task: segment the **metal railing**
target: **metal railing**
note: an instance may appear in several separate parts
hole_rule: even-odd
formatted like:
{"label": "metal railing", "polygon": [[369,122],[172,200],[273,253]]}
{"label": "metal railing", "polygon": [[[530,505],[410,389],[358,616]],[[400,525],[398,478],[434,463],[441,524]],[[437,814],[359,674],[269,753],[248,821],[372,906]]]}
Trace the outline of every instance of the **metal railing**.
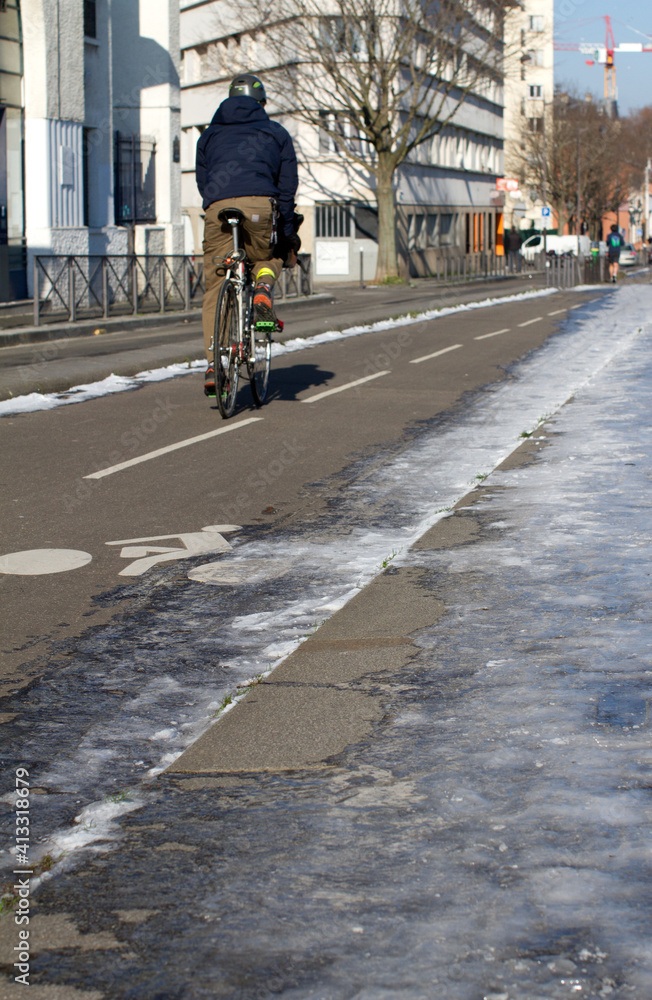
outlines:
{"label": "metal railing", "polygon": [[546,287],[570,288],[583,283],[583,274],[584,259],[572,256],[545,256],[541,254],[540,259],[544,262],[546,277]]}
{"label": "metal railing", "polygon": [[203,293],[203,259],[183,256],[94,255],[84,256],[47,255],[34,257],[33,283],[34,324],[38,326],[43,319],[75,321],[81,319],[104,318],[183,309],[187,311],[193,307],[199,293]]}
{"label": "metal railing", "polygon": [[548,256],[544,258],[546,271],[546,287],[569,288],[582,285],[602,284],[608,276],[608,265],[605,256],[583,256],[566,255],[562,256]]}
{"label": "metal railing", "polygon": [[297,267],[290,269],[284,269],[280,277],[275,284],[274,297],[276,301],[288,298],[307,296],[312,295],[312,277],[311,254],[300,252],[297,256]]}
{"label": "metal railing", "polygon": [[453,251],[410,251],[408,257],[408,277],[433,277],[437,280],[448,283],[456,283],[502,276],[508,273],[508,262],[505,256],[499,255],[492,251],[485,251],[467,254]]}
{"label": "metal railing", "polygon": [[[203,257],[160,255],[100,255],[78,256],[43,255],[34,257],[33,270],[33,298],[34,326],[44,322],[84,320],[184,310],[201,307],[205,290]],[[299,266],[289,271],[284,270],[275,290],[276,300],[312,294],[311,258],[309,254],[299,254]]]}

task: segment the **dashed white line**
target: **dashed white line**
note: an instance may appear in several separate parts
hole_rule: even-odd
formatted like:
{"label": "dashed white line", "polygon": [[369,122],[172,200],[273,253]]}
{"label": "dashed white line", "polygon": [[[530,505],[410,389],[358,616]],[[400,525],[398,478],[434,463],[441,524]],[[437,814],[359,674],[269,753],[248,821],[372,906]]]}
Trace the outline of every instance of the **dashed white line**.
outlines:
{"label": "dashed white line", "polygon": [[559,309],[548,313],[548,316],[553,316],[558,315],[567,311],[568,311],[567,308],[562,308],[564,309]]}
{"label": "dashed white line", "polygon": [[133,466],[143,463],[166,454],[225,433],[242,428],[252,423],[261,421],[263,417],[252,417],[236,423],[228,424],[217,429],[176,443],[156,450],[104,469],[84,477],[86,479],[100,479]]}
{"label": "dashed white line", "polygon": [[519,329],[520,328],[525,327],[531,325],[540,321],[544,318],[540,316],[524,322],[518,324]]}
{"label": "dashed white line", "polygon": [[569,310],[573,310],[578,309],[583,307],[586,303],[582,303],[569,307]]}
{"label": "dashed white line", "polygon": [[495,332],[489,333],[483,335],[477,336],[474,339],[478,341],[490,338],[509,332],[511,328],[507,328]]}
{"label": "dashed white line", "polygon": [[410,360],[410,364],[416,364],[435,358],[462,347],[462,344],[456,344],[424,356]]}
{"label": "dashed white line", "polygon": [[301,401],[303,403],[312,403],[330,395],[338,393],[362,384],[385,375],[390,374],[390,370],[384,370],[343,385],[322,392]]}

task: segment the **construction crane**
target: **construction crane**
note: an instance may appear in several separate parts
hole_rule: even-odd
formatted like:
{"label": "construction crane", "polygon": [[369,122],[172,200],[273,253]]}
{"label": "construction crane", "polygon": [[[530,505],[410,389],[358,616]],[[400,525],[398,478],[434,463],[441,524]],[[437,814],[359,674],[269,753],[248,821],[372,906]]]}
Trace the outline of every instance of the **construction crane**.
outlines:
{"label": "construction crane", "polygon": [[615,52],[652,52],[652,38],[647,45],[640,43],[623,43],[616,45],[610,16],[606,14],[603,18],[606,25],[605,43],[569,43],[555,40],[554,49],[562,51],[577,51],[593,57],[586,60],[587,65],[604,65],[605,69],[604,98],[616,100],[616,75]]}

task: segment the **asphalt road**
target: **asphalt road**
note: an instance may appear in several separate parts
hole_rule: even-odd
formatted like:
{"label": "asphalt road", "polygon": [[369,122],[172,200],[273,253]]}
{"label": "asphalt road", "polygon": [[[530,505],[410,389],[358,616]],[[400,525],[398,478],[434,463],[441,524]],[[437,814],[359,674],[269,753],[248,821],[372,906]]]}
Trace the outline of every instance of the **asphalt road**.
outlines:
{"label": "asphalt road", "polygon": [[[78,569],[41,575],[3,574],[3,692],[14,691],[56,663],[61,643],[110,618],[128,602],[142,601],[149,591],[148,571],[126,585],[120,574],[130,556],[116,542],[178,546],[171,538],[215,525],[263,526],[269,533],[316,516],[330,504],[356,458],[384,455],[412,439],[423,423],[463,405],[466,394],[505,378],[510,364],[551,337],[569,310],[604,293],[599,289],[502,304],[321,345],[275,360],[269,400],[260,411],[253,407],[248,385],[241,388],[236,415],[226,423],[204,395],[199,372],[77,405],[2,419],[4,554],[49,549],[86,553]],[[118,465],[217,430],[219,434],[116,471],[105,472]],[[98,599],[110,591],[112,601]]]}
{"label": "asphalt road", "polygon": [[[152,317],[58,327],[44,326],[32,332],[45,340],[37,343],[20,343],[21,331],[6,337],[15,337],[16,345],[0,347],[0,400],[31,392],[64,391],[72,386],[102,379],[113,373],[130,376],[149,368],[203,358],[200,313],[196,312],[166,317],[165,324],[152,324]],[[303,337],[327,330],[341,329],[415,311],[421,311],[493,296],[505,296],[546,285],[544,275],[524,275],[517,277],[470,283],[466,286],[442,286],[433,280],[423,279],[406,286],[369,286],[362,289],[352,286],[323,290],[310,299],[287,299],[278,304],[278,314],[286,323],[285,338]],[[104,332],[95,336],[90,334],[94,328]]]}

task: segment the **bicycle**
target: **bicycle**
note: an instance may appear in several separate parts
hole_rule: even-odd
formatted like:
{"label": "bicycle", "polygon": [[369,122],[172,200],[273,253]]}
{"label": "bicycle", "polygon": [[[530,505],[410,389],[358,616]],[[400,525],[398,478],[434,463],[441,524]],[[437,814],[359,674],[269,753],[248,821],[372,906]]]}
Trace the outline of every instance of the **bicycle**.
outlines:
{"label": "bicycle", "polygon": [[251,265],[241,244],[240,228],[246,217],[238,208],[226,208],[219,212],[218,219],[232,229],[233,249],[227,258],[215,258],[227,271],[218,300],[213,337],[210,348],[213,352],[216,396],[221,415],[226,420],[234,411],[241,367],[246,366],[255,405],[261,407],[267,394],[271,361],[272,333],[283,329],[280,321],[253,323],[253,302],[254,284]]}

